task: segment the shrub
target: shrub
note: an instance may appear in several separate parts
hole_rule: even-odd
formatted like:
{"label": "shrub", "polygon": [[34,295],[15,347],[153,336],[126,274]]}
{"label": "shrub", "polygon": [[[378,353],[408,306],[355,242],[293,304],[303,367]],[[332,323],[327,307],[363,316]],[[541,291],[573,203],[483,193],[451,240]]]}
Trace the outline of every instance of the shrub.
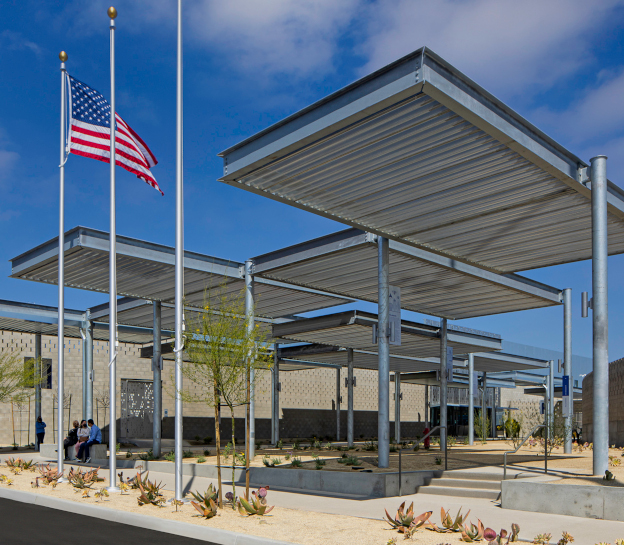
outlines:
{"label": "shrub", "polygon": [[211,443],[213,438],[211,436],[208,436],[204,437],[203,441],[205,444],[209,444]]}
{"label": "shrub", "polygon": [[343,456],[338,462],[348,466],[354,466],[359,464],[359,459],[355,456]]}
{"label": "shrub", "polygon": [[173,462],[175,461],[175,453],[172,451],[164,455],[164,459],[168,461]]}
{"label": "shrub", "polygon": [[198,442],[200,441],[200,436],[198,435],[197,434],[194,438],[195,441]]}
{"label": "shrub", "polygon": [[210,452],[209,449],[205,449],[203,452],[204,456],[210,456]]}
{"label": "shrub", "polygon": [[301,443],[297,440],[295,440],[293,444],[293,450],[299,450],[301,449],[300,444]]}
{"label": "shrub", "polygon": [[206,462],[206,458],[203,456],[199,456],[197,460],[197,463],[204,463]]}
{"label": "shrub", "polygon": [[127,459],[132,458],[132,453],[131,451],[127,451],[126,453],[126,457]]}
{"label": "shrub", "polygon": [[190,458],[194,457],[194,453],[190,450],[186,451],[183,451],[183,458]]}
{"label": "shrub", "polygon": [[291,461],[291,466],[294,467],[302,467],[302,462],[300,458],[298,457],[293,457]]}
{"label": "shrub", "polygon": [[323,460],[317,458],[315,461],[315,468],[316,470],[320,470],[325,466],[326,462],[327,461]]}
{"label": "shrub", "polygon": [[283,442],[280,438],[280,441],[279,439],[276,445],[279,450],[282,450],[283,448]]}

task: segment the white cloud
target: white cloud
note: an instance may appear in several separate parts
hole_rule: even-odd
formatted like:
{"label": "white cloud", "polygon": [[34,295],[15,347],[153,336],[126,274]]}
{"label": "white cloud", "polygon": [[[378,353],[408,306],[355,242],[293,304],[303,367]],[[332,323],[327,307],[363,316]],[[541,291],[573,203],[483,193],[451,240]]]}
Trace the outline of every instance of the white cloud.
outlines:
{"label": "white cloud", "polygon": [[13,51],[19,51],[28,50],[38,56],[42,54],[43,50],[38,44],[24,37],[22,33],[9,30],[5,30],[0,33],[0,46],[1,48]]}
{"label": "white cloud", "polygon": [[254,0],[240,0],[221,2],[208,0],[189,5],[189,16],[191,35],[195,41],[217,49],[224,55],[224,63],[231,65],[234,70],[244,70],[259,76],[284,73],[305,75],[317,70],[324,73],[331,71],[338,40],[347,30],[349,24],[358,11],[360,0],[277,0],[261,2]]}
{"label": "white cloud", "polygon": [[574,73],[591,61],[589,47],[590,39],[603,32],[615,7],[622,4],[622,0],[604,0],[600,2],[588,2],[584,0],[525,0],[521,2],[494,0],[472,0],[460,2],[453,0],[426,1],[404,0],[381,0],[371,5],[367,18],[369,22],[368,37],[362,49],[369,60],[362,71],[366,74],[422,46],[427,46],[490,91],[504,95],[507,99],[511,96],[529,97],[548,88],[563,77]]}
{"label": "white cloud", "polygon": [[554,135],[558,138],[576,144],[598,139],[603,141],[608,138],[622,133],[624,126],[624,70],[614,74],[602,74],[597,83],[577,92],[578,98],[574,101],[564,110],[557,111],[549,108],[540,108],[535,111],[534,117]]}

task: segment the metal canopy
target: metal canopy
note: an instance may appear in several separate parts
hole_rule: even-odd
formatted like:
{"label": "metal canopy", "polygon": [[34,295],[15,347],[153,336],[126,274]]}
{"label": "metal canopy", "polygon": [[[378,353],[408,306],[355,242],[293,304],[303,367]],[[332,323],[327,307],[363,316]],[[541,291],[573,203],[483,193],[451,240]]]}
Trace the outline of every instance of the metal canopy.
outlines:
{"label": "metal canopy", "polygon": [[[428,372],[406,373],[401,375],[401,383],[417,384],[431,386],[440,386],[439,375],[435,372],[430,371]],[[446,383],[448,387],[464,389],[469,389],[469,384],[468,377],[454,374],[453,381]],[[507,380],[494,379],[490,380],[488,376],[487,387],[496,387],[514,389],[516,386],[513,381]]]}
{"label": "metal canopy", "polygon": [[[221,153],[224,160],[224,173],[220,181],[392,239],[398,240],[494,271],[505,273],[583,260],[591,258],[591,193],[586,164],[427,48],[423,48],[334,93]],[[610,182],[608,190],[609,254],[624,253],[624,192]]]}
{"label": "metal canopy", "polygon": [[[148,328],[153,328],[153,301],[125,297],[117,300],[117,316],[118,324],[124,324]],[[161,303],[161,328],[173,330],[175,325],[175,305],[171,303]],[[289,318],[282,318],[270,319],[256,316],[255,320],[261,331],[266,337],[268,342],[274,342],[270,337],[272,333],[271,328],[272,323],[280,323],[293,320]],[[108,323],[109,309],[108,302],[89,309],[91,319]],[[199,318],[200,314],[208,311],[195,307],[185,306],[186,323],[191,323]]]}
{"label": "metal canopy", "polygon": [[[524,391],[525,395],[544,396],[544,387],[535,387],[533,388],[525,388]],[[576,401],[582,400],[582,389],[578,387],[570,388],[573,392],[573,399]],[[562,392],[562,386],[554,386],[554,397],[560,399],[563,397]]]}
{"label": "metal canopy", "polygon": [[[347,349],[319,344],[309,344],[297,346],[280,347],[278,353],[280,364],[280,372],[282,368],[282,361],[291,361],[296,360],[304,362],[313,362],[336,365],[347,367]],[[439,367],[439,363],[413,357],[396,355],[390,355],[390,371],[400,373],[432,370]],[[373,370],[378,370],[378,355],[376,351],[370,351],[353,349],[353,364],[354,368]]]}
{"label": "metal canopy", "polygon": [[[519,372],[530,369],[548,369],[549,362],[545,360],[540,360],[532,358],[499,352],[490,352],[486,353],[478,353],[474,354],[474,367],[475,371],[492,373],[493,372],[517,371]],[[508,379],[513,380],[510,376]],[[502,375],[500,378],[503,379]]]}
{"label": "metal canopy", "polygon": [[[117,279],[118,295],[174,303],[175,263],[174,248],[117,235]],[[77,226],[65,234],[65,282],[68,287],[108,293],[109,233]],[[185,251],[185,300],[191,306],[203,306],[206,288],[223,288],[228,296],[238,297],[244,287],[244,280],[241,275],[242,264],[192,252]],[[265,279],[258,279],[255,284],[257,314],[272,317],[283,316],[340,305],[351,301],[315,290],[290,286],[283,283]],[[53,284],[57,284],[58,252],[58,239],[55,238],[11,260],[12,266],[11,277]]]}
{"label": "metal canopy", "polygon": [[[401,304],[404,309],[454,320],[561,304],[561,291],[557,289],[514,274],[501,275],[399,242],[391,240],[389,244],[390,284],[401,288]],[[302,286],[311,287],[344,296],[377,303],[378,297],[378,255],[377,236],[358,229],[349,229],[254,258],[254,270],[257,275]]]}
{"label": "metal canopy", "polygon": [[[377,347],[372,341],[373,325],[377,325],[377,315],[359,311],[348,311],[314,318],[308,318],[289,323],[273,325],[273,336],[302,342],[315,343],[376,352]],[[402,342],[401,346],[390,345],[390,354],[417,357],[432,357],[440,354],[440,331],[438,327],[403,320],[401,328]],[[479,332],[456,331],[451,328],[448,332],[448,346],[453,347],[455,354],[501,350],[500,337]]]}
{"label": "metal canopy", "polygon": [[[57,337],[58,333],[58,308],[54,307],[10,301],[0,300],[0,330],[43,335]],[[121,325],[118,329],[120,343],[142,344],[153,341],[153,330],[140,327]],[[73,310],[65,309],[65,337],[81,339],[80,329],[86,327],[86,317],[84,312]],[[95,321],[93,325],[93,338],[96,340],[109,341],[108,324]],[[163,336],[173,336],[173,331],[163,330]]]}

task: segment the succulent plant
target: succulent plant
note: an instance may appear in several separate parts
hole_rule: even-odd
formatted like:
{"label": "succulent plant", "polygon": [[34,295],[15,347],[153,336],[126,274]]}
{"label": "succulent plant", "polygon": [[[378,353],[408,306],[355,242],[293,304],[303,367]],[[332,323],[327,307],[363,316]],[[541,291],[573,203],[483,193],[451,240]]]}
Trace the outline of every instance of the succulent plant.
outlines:
{"label": "succulent plant", "polygon": [[256,492],[252,492],[252,496],[251,501],[244,497],[239,498],[238,505],[238,510],[241,515],[257,515],[262,516],[267,514],[273,510],[274,506],[268,506],[265,499],[264,503]]}
{"label": "succulent plant", "polygon": [[[202,503],[194,502],[196,501],[191,501],[192,504],[201,515],[207,519],[209,519],[217,515],[217,507],[216,503],[212,499],[208,498],[208,502]],[[176,508],[177,511],[177,505]]]}
{"label": "succulent plant", "polygon": [[464,529],[462,531],[462,535],[461,540],[465,542],[474,542],[483,540],[485,529],[483,523],[478,518],[478,523],[476,526],[472,523],[470,524],[470,528],[466,525],[464,525]]}
{"label": "succulent plant", "polygon": [[266,498],[268,494],[268,491],[270,487],[271,486],[267,485],[263,487],[260,487],[257,492],[257,493],[252,492],[252,494],[255,494],[260,499],[261,503],[266,504]]}
{"label": "succulent plant", "polygon": [[538,534],[534,539],[532,543],[535,545],[545,545],[549,543],[552,536],[551,534]]}
{"label": "succulent plant", "polygon": [[138,480],[138,488],[140,491],[140,495],[137,500],[139,506],[150,504],[161,507],[165,500],[159,490],[162,488],[162,483],[150,482],[146,476],[145,482],[141,481],[139,476],[137,473]]}
{"label": "succulent plant", "polygon": [[232,492],[227,492],[225,495],[225,497],[226,501],[231,502],[235,501],[234,500],[234,496]]}
{"label": "succulent plant", "polygon": [[58,483],[58,479],[59,479],[63,476],[63,472],[59,472],[57,468],[51,468],[50,465],[45,466],[44,467],[42,463],[38,468],[40,474],[45,484],[51,484],[54,486]]}
{"label": "succulent plant", "polygon": [[101,488],[95,492],[94,495],[96,497],[96,501],[102,500],[107,497],[110,497],[108,492],[105,488]]}
{"label": "succulent plant", "polygon": [[218,492],[212,483],[211,483],[203,496],[200,492],[191,492],[191,494],[199,504],[203,504],[205,507],[209,507],[209,501],[217,501],[218,497]]}
{"label": "succulent plant", "polygon": [[512,523],[512,533],[510,537],[509,542],[517,542],[520,530],[520,528],[518,524],[514,523]]}
{"label": "succulent plant", "polygon": [[615,479],[615,477],[611,471],[607,470],[606,470],[604,475],[603,480],[608,481],[616,480]]}
{"label": "succulent plant", "polygon": [[413,511],[413,501],[405,512],[405,501],[399,507],[396,515],[394,519],[388,514],[387,510],[385,510],[387,521],[393,529],[397,529],[401,533],[405,533],[412,528],[416,530],[423,526],[427,522],[433,511],[426,512],[416,517]]}
{"label": "succulent plant", "polygon": [[[574,537],[567,532],[565,530],[562,534],[562,536],[558,542],[557,545],[566,545],[569,543],[574,542]],[[616,540],[616,545],[618,545],[617,541],[619,540]]]}
{"label": "succulent plant", "polygon": [[461,515],[461,506],[454,520],[450,514],[450,510],[445,512],[444,508],[441,508],[441,527],[439,527],[433,523],[430,525],[429,529],[440,533],[455,532],[461,532],[470,512],[470,509],[465,515]]}

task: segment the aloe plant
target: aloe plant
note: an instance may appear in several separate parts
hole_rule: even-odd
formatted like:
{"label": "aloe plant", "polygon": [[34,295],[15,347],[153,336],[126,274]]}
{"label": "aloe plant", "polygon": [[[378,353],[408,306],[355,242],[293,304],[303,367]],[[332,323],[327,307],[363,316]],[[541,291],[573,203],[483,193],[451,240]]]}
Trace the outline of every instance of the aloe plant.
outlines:
{"label": "aloe plant", "polygon": [[[139,480],[138,487],[140,491],[140,495],[137,500],[139,506],[150,504],[161,507],[165,500],[159,490],[162,488],[162,483],[151,482],[147,478],[145,483]],[[136,477],[139,477],[138,473]]]}
{"label": "aloe plant", "polygon": [[485,529],[483,523],[478,518],[478,523],[476,526],[472,523],[470,524],[470,528],[466,525],[464,525],[464,529],[462,531],[462,535],[461,540],[465,542],[474,542],[483,540]]}
{"label": "aloe plant", "polygon": [[[267,506],[266,499],[266,488],[262,489],[257,492],[252,492],[251,502],[248,498],[244,497],[239,498],[238,505],[238,510],[241,515],[257,515],[262,516],[267,514],[273,510],[274,506]],[[263,489],[265,492],[261,497],[259,493]]]}
{"label": "aloe plant", "polygon": [[211,483],[203,496],[200,492],[191,492],[191,494],[199,504],[203,504],[205,507],[209,507],[211,501],[217,501],[218,497],[218,492],[215,488],[213,484]]}
{"label": "aloe plant", "polygon": [[192,504],[201,515],[207,519],[209,519],[217,515],[217,506],[215,502],[210,498],[208,498],[208,501],[200,503],[193,501],[191,501]]}
{"label": "aloe plant", "polygon": [[59,472],[57,468],[51,468],[50,465],[45,466],[44,467],[42,463],[38,468],[40,474],[43,480],[46,484],[50,484],[54,486],[57,484],[59,479],[63,476],[63,472]]}
{"label": "aloe plant", "polygon": [[405,512],[405,501],[399,507],[396,515],[394,519],[388,514],[387,510],[385,510],[387,521],[393,529],[397,529],[401,533],[405,533],[409,530],[414,529],[418,529],[426,523],[432,514],[432,511],[426,512],[416,517],[413,511],[413,501]]}
{"label": "aloe plant", "polygon": [[463,516],[461,515],[461,506],[454,520],[450,514],[450,510],[445,512],[444,508],[441,508],[441,527],[439,527],[433,523],[430,525],[429,529],[440,533],[457,532],[461,532],[470,512],[470,510]]}

